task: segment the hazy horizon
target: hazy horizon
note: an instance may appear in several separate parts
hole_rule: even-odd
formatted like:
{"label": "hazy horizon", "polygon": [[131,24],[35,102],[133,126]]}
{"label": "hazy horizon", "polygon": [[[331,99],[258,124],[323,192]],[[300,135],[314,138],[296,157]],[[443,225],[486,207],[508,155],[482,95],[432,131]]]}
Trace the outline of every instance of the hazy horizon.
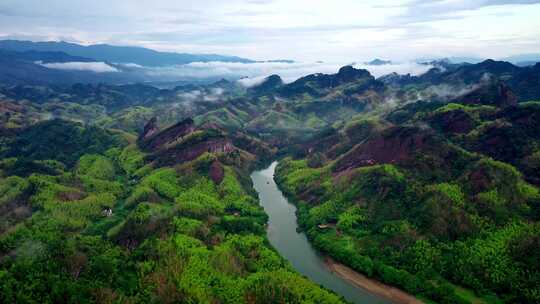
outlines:
{"label": "hazy horizon", "polygon": [[239,56],[256,60],[289,59],[300,61],[314,61],[343,62],[382,58],[400,61],[407,61],[422,57],[473,57],[498,59],[519,54],[540,53],[540,17],[540,1],[532,0],[506,1],[502,0],[370,1],[362,2],[347,0],[329,2],[324,1],[241,0],[225,1],[154,1],[150,4],[140,1],[95,1],[91,2],[56,0],[44,2],[34,0],[22,1],[7,0],[0,4],[0,39],[13,39],[37,41],[63,41],[85,44],[104,43],[114,45],[137,46],[163,51],[193,53],[212,53]]}

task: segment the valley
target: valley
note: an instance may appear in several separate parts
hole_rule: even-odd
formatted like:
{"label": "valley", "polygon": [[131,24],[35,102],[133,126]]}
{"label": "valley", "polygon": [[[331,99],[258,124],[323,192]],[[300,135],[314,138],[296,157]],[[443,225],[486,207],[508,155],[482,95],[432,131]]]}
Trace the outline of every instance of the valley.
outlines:
{"label": "valley", "polygon": [[303,233],[297,232],[296,215],[295,216],[296,209],[292,205],[288,203],[279,190],[273,179],[275,170],[278,163],[274,162],[268,168],[251,174],[254,186],[258,193],[261,203],[269,217],[267,229],[268,238],[273,247],[286,259],[291,263],[295,270],[306,276],[311,280],[345,297],[345,299],[352,303],[392,303],[384,298],[372,295],[370,290],[355,287],[342,278],[332,273],[326,264],[325,259],[318,254],[312,247]]}
{"label": "valley", "polygon": [[324,1],[302,0],[106,0],[0,0],[0,304],[540,304],[540,4],[540,0],[346,0]]}
{"label": "valley", "polygon": [[474,64],[429,63],[434,67],[420,76],[392,74],[376,78],[368,71],[345,65],[333,74],[312,74],[287,83],[274,74],[249,87],[232,80],[160,88],[145,84],[0,84],[0,302],[11,303],[381,303],[420,301],[427,303],[535,303],[539,300],[540,134],[540,64],[520,68],[505,62],[489,60]]}

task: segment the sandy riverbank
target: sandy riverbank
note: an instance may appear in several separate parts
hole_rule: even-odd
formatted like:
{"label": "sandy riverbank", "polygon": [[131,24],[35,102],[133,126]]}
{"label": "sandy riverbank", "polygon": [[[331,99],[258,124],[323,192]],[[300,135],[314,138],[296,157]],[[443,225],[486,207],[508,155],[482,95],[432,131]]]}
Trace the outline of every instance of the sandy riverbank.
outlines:
{"label": "sandy riverbank", "polygon": [[366,290],[374,294],[388,299],[397,304],[423,304],[423,302],[411,295],[397,288],[387,285],[375,280],[368,278],[365,276],[342,264],[338,263],[331,258],[327,257],[325,261],[329,269],[341,277],[357,286]]}

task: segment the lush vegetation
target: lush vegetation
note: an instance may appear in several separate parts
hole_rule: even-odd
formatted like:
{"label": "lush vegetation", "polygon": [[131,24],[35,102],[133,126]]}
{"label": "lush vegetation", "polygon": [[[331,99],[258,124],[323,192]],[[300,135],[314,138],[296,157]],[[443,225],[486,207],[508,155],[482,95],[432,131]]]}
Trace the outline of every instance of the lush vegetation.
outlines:
{"label": "lush vegetation", "polygon": [[[390,75],[375,80],[367,71],[346,67],[333,75],[313,74],[286,85],[276,75],[249,89],[227,80],[207,85],[184,85],[166,90],[144,85],[94,85],[48,86],[0,84],[0,303],[341,303],[342,299],[296,273],[268,244],[265,233],[267,217],[259,205],[249,180],[249,171],[278,156],[283,156],[276,176],[281,187],[298,206],[298,221],[316,248],[364,274],[403,289],[427,301],[442,303],[540,303],[540,191],[540,102],[522,102],[538,96],[538,84],[533,80],[539,66],[524,68],[489,61],[472,65],[446,65],[418,77]],[[502,75],[518,98],[497,79]]]}
{"label": "lush vegetation", "polygon": [[[330,142],[329,138],[339,138],[332,147],[320,150],[315,146],[307,145],[312,149],[305,159],[287,158],[280,162],[277,171],[277,180],[281,187],[298,205],[299,223],[317,248],[358,271],[422,297],[443,303],[490,303],[494,302],[533,303],[540,301],[540,272],[538,268],[540,226],[539,220],[540,190],[524,179],[535,181],[526,169],[535,163],[519,163],[520,156],[538,152],[538,137],[530,128],[537,128],[523,120],[522,106],[527,108],[530,115],[535,115],[534,104],[521,106],[512,113],[488,106],[466,106],[458,104],[439,105],[434,111],[431,105],[415,109],[415,115],[405,119],[410,123],[431,123],[435,130],[417,129],[413,132],[393,127],[380,127],[388,124],[384,118],[395,119],[395,112],[379,118],[378,128],[359,128],[366,125],[364,118],[343,126],[343,131],[322,133],[319,141]],[[511,152],[509,162],[524,165],[519,168],[490,157],[508,161],[505,156],[493,155],[484,150],[479,128],[488,121],[500,121],[500,114],[507,120],[513,119],[508,115],[522,119],[511,128],[522,137],[509,139],[510,134],[500,138],[500,142],[491,142],[494,151],[507,140],[527,142],[527,146],[517,146],[513,148],[526,153]],[[466,111],[474,122],[464,136],[445,128],[442,116],[456,111]],[[383,141],[399,147],[388,161],[384,157],[385,150],[376,150]],[[461,147],[485,154],[471,153]],[[408,138],[416,143],[408,147]]]}
{"label": "lush vegetation", "polygon": [[[250,191],[246,191],[238,177],[239,172],[233,167],[224,166],[224,179],[218,184],[209,179],[209,165],[218,159],[215,155],[206,153],[193,161],[173,167],[153,168],[136,146],[110,146],[108,141],[101,145],[83,146],[76,141],[80,138],[67,136],[55,139],[48,150],[19,147],[29,152],[9,153],[26,159],[55,162],[55,170],[49,172],[6,170],[4,174],[22,173],[0,179],[0,208],[7,204],[29,206],[31,211],[17,222],[9,221],[0,238],[0,303],[62,303],[66,302],[131,303],[341,303],[340,298],[297,274],[267,243],[264,227],[267,218]],[[42,128],[42,138],[51,138],[61,132],[75,132],[68,129],[46,129]],[[27,131],[16,140],[21,143],[32,134]],[[86,139],[91,131],[84,129],[76,132]],[[27,147],[42,146],[42,141],[28,142]],[[73,145],[74,153],[66,153],[65,144]]]}

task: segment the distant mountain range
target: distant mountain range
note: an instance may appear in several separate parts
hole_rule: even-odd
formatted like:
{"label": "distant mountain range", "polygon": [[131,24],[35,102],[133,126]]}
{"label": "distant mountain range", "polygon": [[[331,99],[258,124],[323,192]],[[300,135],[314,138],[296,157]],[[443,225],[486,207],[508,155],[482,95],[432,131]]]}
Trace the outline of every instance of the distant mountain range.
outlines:
{"label": "distant mountain range", "polygon": [[[427,64],[435,66],[427,72],[418,76],[391,74],[381,77],[377,80],[384,82],[386,85],[397,87],[412,85],[419,87],[441,86],[443,87],[436,90],[438,94],[445,93],[442,95],[454,95],[460,89],[471,92],[476,91],[476,89],[492,86],[497,86],[503,83],[509,86],[516,94],[520,101],[533,100],[540,96],[540,63],[530,66],[520,67],[505,61],[486,60],[476,64],[461,63],[463,64],[452,64],[445,61],[435,61]],[[484,96],[488,99],[498,100],[493,96]],[[445,86],[450,86],[454,89],[446,91]],[[491,92],[501,93],[496,88]],[[468,96],[470,99],[474,96]]]}
{"label": "distant mountain range", "polygon": [[196,62],[208,63],[212,62],[249,64],[262,63],[282,63],[291,64],[295,61],[285,59],[258,61],[239,57],[213,54],[196,54],[161,52],[141,47],[115,46],[103,44],[86,46],[64,42],[37,42],[13,40],[0,40],[0,82],[7,84],[19,84],[23,83],[40,84],[106,83],[120,84],[142,82],[162,83],[179,82],[202,82],[207,83],[219,80],[222,76],[194,77],[171,73],[169,68],[181,66]]}
{"label": "distant mountain range", "polygon": [[376,58],[378,59],[371,60],[373,61],[366,62],[363,64],[370,65],[378,66],[381,65],[388,65],[393,63],[392,61],[388,60],[383,60]]}
{"label": "distant mountain range", "polygon": [[16,60],[29,61],[34,62],[39,61],[43,63],[54,63],[77,62],[95,62],[96,60],[88,58],[70,55],[66,53],[58,51],[39,51],[31,50],[19,52],[20,51],[15,51],[0,49],[0,55],[4,60],[8,59],[18,61]]}
{"label": "distant mountain range", "polygon": [[[38,42],[11,40],[0,40],[0,82],[4,84],[52,84],[99,83],[117,84],[138,83],[174,83],[179,82],[206,83],[214,82],[224,77],[231,80],[235,76],[224,73],[217,75],[211,73],[198,66],[189,67],[189,63],[200,62],[206,63],[213,62],[238,63],[249,64],[279,63],[294,64],[293,60],[278,60],[256,61],[235,56],[228,56],[212,54],[194,54],[162,52],[140,47],[116,46],[103,44],[86,46],[64,42]],[[431,60],[426,59],[417,61],[443,70],[452,69],[458,66],[481,62],[479,58],[467,57],[450,57],[445,59]],[[535,62],[540,61],[540,54],[527,54],[507,58],[506,61],[518,66],[533,66]],[[363,64],[370,66],[394,65],[390,60],[376,59]],[[399,78],[389,75],[388,82],[403,82],[404,78]],[[182,68],[181,72],[176,68]]]}
{"label": "distant mountain range", "polygon": [[502,59],[502,60],[510,62],[515,64],[519,66],[524,66],[533,65],[537,62],[540,62],[540,53],[533,53],[531,54],[524,54],[507,57]]}
{"label": "distant mountain range", "polygon": [[[57,51],[37,51],[33,50],[23,51],[17,51],[5,50],[0,48],[0,82],[4,84],[62,84],[85,83],[119,83],[138,82],[145,81],[144,75],[127,71],[118,70],[113,66],[102,62],[98,62],[94,59],[70,55],[66,53]],[[82,65],[90,65],[95,64],[109,68],[112,71],[119,71],[114,73],[99,73],[88,70],[65,69],[53,68],[48,64],[57,65],[69,64]]]}
{"label": "distant mountain range", "polygon": [[97,61],[102,61],[114,63],[129,63],[152,67],[174,65],[185,64],[195,62],[210,62],[214,61],[227,62],[254,63],[254,61],[249,59],[233,56],[228,56],[213,54],[191,54],[183,53],[161,52],[141,47],[119,46],[114,46],[105,44],[101,44],[85,46],[72,43],[62,42],[38,42],[11,40],[4,40],[0,42],[0,49],[21,52],[33,51],[44,52],[62,52],[73,56],[77,56],[95,59]]}
{"label": "distant mountain range", "polygon": [[[497,59],[500,61],[506,61],[518,66],[531,66],[540,61],[540,53],[532,53],[528,54],[520,54],[502,58]],[[490,58],[484,58],[469,56],[452,56],[454,57],[438,58],[423,58],[417,59],[417,62],[442,61],[446,61],[454,64],[467,63],[474,64],[482,62]]]}

